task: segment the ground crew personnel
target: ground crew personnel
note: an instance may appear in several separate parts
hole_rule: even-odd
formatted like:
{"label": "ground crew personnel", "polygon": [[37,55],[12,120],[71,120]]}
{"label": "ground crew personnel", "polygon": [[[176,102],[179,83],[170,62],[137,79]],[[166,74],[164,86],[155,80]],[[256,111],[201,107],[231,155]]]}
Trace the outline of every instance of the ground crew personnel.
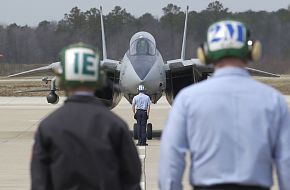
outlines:
{"label": "ground crew personnel", "polygon": [[61,54],[61,68],[57,69],[60,79],[62,88],[64,89],[68,97],[63,106],[51,114],[41,122],[35,136],[31,166],[31,189],[34,190],[97,190],[140,190],[141,165],[136,148],[131,138],[127,125],[100,102],[94,95],[95,88],[100,88],[103,77],[100,70],[99,56],[93,48],[81,43],[69,47],[63,50]]}
{"label": "ground crew personnel", "polygon": [[145,146],[149,145],[146,142],[147,138],[146,133],[146,129],[147,121],[149,117],[150,107],[151,102],[150,97],[145,94],[145,88],[142,84],[138,86],[138,90],[139,94],[134,97],[132,101],[132,105],[134,116],[134,117],[137,121],[138,135],[138,141],[137,145],[140,146]]}
{"label": "ground crew personnel", "polygon": [[207,40],[198,51],[198,56],[201,61],[208,64],[212,62],[215,70],[213,75],[210,79],[188,87],[181,91],[176,98],[168,119],[161,141],[161,151],[159,180],[160,190],[179,190],[183,188],[181,182],[185,164],[184,156],[188,150],[191,156],[190,183],[197,190],[269,190],[273,183],[272,178],[273,167],[272,163],[276,163],[280,190],[290,190],[290,118],[287,104],[284,98],[279,92],[268,86],[252,79],[245,68],[248,61],[256,61],[260,57],[261,49],[261,43],[250,41],[248,30],[243,23],[234,21],[221,21],[210,26],[207,35]]}

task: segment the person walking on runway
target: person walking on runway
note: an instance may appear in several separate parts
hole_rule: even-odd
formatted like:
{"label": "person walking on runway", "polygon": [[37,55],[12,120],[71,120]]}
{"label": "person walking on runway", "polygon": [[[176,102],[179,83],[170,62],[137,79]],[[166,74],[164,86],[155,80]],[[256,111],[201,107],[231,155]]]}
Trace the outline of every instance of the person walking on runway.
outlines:
{"label": "person walking on runway", "polygon": [[137,121],[138,141],[137,145],[140,146],[145,146],[149,145],[146,143],[147,138],[146,133],[146,129],[147,121],[149,117],[150,107],[151,102],[150,97],[145,94],[145,88],[142,84],[138,86],[138,90],[139,94],[134,97],[132,101],[132,105],[134,116],[134,117]]}

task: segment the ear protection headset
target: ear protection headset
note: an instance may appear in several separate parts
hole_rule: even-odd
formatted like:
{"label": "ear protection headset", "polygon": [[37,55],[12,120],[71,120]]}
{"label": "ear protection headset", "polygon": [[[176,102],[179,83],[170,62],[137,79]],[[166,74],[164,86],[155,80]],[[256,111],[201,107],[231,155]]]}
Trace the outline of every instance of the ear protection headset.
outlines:
{"label": "ear protection headset", "polygon": [[[246,56],[242,56],[226,55],[226,53],[221,57],[219,58],[228,57],[237,57],[243,59],[252,61],[256,62],[260,60],[262,53],[262,45],[260,41],[255,41],[249,40],[250,38],[250,31],[247,29],[246,39],[245,44],[247,53],[246,54]],[[202,63],[206,64],[210,64],[218,60],[213,60],[210,55],[208,42],[203,43],[199,48],[198,46],[197,53],[197,57]],[[225,46],[224,50],[231,49],[233,48],[229,47],[231,48],[226,48]],[[241,49],[241,51],[245,52],[245,49]],[[239,50],[240,49],[236,49],[235,51]],[[241,53],[241,54],[245,54],[246,53]],[[222,50],[224,49],[219,49]]]}
{"label": "ear protection headset", "polygon": [[252,61],[256,62],[259,61],[262,55],[262,45],[260,41],[258,40],[254,41],[254,42],[250,40],[247,43],[249,52],[248,57],[249,60]]}
{"label": "ear protection headset", "polygon": [[82,43],[77,43],[69,46],[65,48],[61,51],[60,56],[61,64],[59,64],[57,68],[53,68],[57,78],[58,85],[65,90],[70,88],[74,88],[78,87],[83,86],[93,89],[100,89],[107,85],[107,77],[105,72],[101,68],[99,58],[99,54],[97,50],[89,45]]}

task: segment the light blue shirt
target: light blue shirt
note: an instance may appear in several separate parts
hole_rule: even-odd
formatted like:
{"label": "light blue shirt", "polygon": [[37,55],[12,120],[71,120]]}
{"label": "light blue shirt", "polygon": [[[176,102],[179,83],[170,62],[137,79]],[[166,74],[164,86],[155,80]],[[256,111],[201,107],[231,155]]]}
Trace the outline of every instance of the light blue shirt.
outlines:
{"label": "light blue shirt", "polygon": [[272,187],[272,177],[273,163],[275,163],[277,168],[280,190],[290,190],[290,118],[287,104],[283,96],[277,91],[267,86],[252,79],[246,70],[238,68],[228,67],[216,71],[212,78],[186,88],[179,93],[175,100],[162,136],[159,178],[160,190],[178,190],[182,189],[181,181],[185,165],[184,156],[188,150],[191,156],[190,181],[191,185],[211,185],[223,183],[236,183],[248,185],[257,185],[267,187]]}
{"label": "light blue shirt", "polygon": [[134,105],[136,110],[137,109],[147,110],[151,103],[150,97],[143,93],[140,93],[134,97],[132,101],[133,107]]}

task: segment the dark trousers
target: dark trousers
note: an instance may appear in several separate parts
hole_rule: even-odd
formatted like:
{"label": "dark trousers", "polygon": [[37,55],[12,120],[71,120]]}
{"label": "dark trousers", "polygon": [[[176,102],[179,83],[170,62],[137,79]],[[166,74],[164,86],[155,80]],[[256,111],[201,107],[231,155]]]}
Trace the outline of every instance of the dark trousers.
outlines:
{"label": "dark trousers", "polygon": [[251,186],[235,184],[218,184],[220,185],[204,186],[196,186],[195,185],[194,190],[269,190],[269,188],[265,188],[257,186]]}
{"label": "dark trousers", "polygon": [[147,143],[146,142],[147,137],[146,136],[146,130],[147,120],[148,118],[147,111],[143,110],[137,110],[136,115],[138,130],[138,143],[143,144]]}

